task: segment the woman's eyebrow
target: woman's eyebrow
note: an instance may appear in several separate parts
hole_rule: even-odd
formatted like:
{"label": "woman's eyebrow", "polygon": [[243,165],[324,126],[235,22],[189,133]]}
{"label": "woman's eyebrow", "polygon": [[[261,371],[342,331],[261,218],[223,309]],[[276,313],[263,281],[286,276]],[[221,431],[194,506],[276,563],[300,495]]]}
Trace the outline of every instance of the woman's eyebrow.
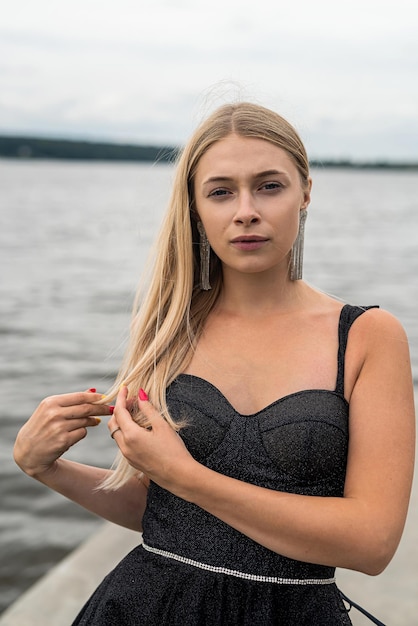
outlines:
{"label": "woman's eyebrow", "polygon": [[213,176],[203,181],[202,185],[203,184],[204,185],[213,183],[228,182],[233,180],[233,177],[223,176]]}
{"label": "woman's eyebrow", "polygon": [[[254,174],[253,177],[255,179],[263,178],[267,176],[277,175],[281,175],[288,176],[288,172],[274,169],[270,169],[272,170],[267,170]],[[215,183],[229,182],[235,179],[229,176],[216,175],[211,177],[210,177],[203,182],[203,186],[204,185]]]}

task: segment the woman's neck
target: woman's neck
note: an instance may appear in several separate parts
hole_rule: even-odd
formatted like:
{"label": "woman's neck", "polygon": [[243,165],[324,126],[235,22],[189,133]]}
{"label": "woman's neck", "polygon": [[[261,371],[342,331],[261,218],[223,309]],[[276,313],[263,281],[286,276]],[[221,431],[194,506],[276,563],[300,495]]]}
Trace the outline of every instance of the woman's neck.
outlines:
{"label": "woman's neck", "polygon": [[306,299],[315,292],[302,281],[291,281],[287,276],[283,277],[269,275],[232,273],[224,272],[223,287],[216,309],[223,312],[242,316],[262,316],[267,314],[284,312],[305,306]]}

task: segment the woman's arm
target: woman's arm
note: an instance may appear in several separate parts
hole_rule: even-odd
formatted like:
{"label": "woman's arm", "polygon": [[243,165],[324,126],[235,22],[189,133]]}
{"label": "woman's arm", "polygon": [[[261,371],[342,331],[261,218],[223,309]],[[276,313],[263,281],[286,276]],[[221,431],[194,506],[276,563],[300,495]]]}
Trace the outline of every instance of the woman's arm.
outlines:
{"label": "woman's arm", "polygon": [[413,392],[408,346],[403,330],[395,319],[385,312],[372,310],[357,320],[350,331],[351,356],[356,359],[361,354],[361,364],[350,398],[350,440],[346,483],[344,497],[312,497],[273,491],[242,482],[217,473],[198,463],[192,458],[179,438],[149,403],[140,400],[140,408],[152,424],[152,430],[142,429],[133,423],[124,407],[126,390],[120,392],[109,428],[122,427],[115,435],[118,445],[131,464],[145,472],[149,478],[178,496],[199,506],[269,549],[294,559],[357,570],[373,575],[381,572],[390,561],[400,540],[406,516],[412,479],[415,442]]}
{"label": "woman's arm", "polygon": [[81,464],[65,459],[58,459],[51,469],[35,477],[42,483],[100,517],[121,526],[137,531],[142,531],[142,517],[146,506],[147,490],[146,484],[135,475],[118,490],[112,491],[97,489],[100,484],[109,474],[111,470]]}
{"label": "woman's arm", "polygon": [[28,421],[19,431],[14,448],[14,460],[26,474],[34,478],[92,512],[110,521],[134,530],[141,530],[142,516],[145,508],[147,489],[146,485],[134,476],[119,491],[105,491],[97,488],[109,474],[109,470],[85,465],[60,458],[63,453],[86,436],[88,427],[96,426],[100,421],[97,415],[110,415],[111,409],[107,405],[96,404],[103,396],[90,391],[49,397],[42,402]]}

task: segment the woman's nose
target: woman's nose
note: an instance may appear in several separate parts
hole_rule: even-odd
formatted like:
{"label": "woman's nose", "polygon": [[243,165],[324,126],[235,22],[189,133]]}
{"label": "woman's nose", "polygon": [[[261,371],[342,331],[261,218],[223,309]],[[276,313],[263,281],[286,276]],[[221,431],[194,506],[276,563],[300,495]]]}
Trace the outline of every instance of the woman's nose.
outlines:
{"label": "woman's nose", "polygon": [[258,222],[260,218],[254,198],[251,193],[241,193],[238,198],[237,207],[234,218],[234,221],[238,223],[249,224]]}

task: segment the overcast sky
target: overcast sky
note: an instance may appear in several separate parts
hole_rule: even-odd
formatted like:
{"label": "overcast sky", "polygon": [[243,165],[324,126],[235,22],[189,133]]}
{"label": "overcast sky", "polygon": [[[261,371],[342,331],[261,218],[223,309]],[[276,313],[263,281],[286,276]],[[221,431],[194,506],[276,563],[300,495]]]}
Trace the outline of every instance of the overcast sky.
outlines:
{"label": "overcast sky", "polygon": [[286,116],[300,131],[311,157],[369,159],[380,158],[418,160],[418,13],[415,0],[205,0],[2,0],[0,23],[0,132],[168,145],[181,144],[201,118],[215,106],[232,99],[248,99],[269,106]]}

